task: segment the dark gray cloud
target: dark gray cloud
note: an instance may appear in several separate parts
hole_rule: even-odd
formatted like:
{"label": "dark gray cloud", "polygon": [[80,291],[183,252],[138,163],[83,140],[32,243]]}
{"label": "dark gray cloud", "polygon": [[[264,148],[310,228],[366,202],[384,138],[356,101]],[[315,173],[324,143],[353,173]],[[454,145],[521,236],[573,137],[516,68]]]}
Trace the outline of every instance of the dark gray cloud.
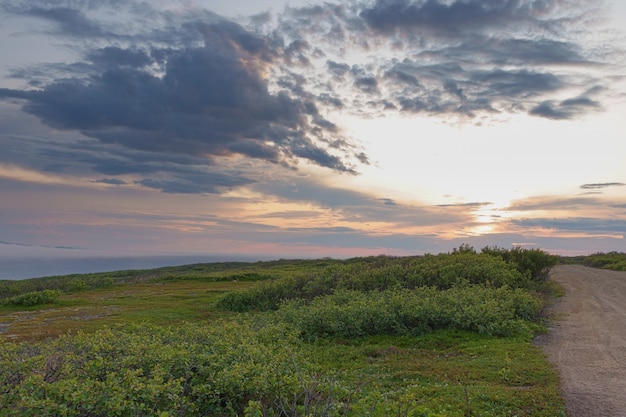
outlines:
{"label": "dark gray cloud", "polygon": [[[473,0],[454,0],[450,1],[434,0],[376,0],[373,4],[363,9],[359,14],[373,30],[389,33],[405,32],[421,34],[426,33],[448,38],[465,36],[469,33],[487,33],[500,30],[510,31],[512,27],[517,27],[554,30],[561,26],[561,21],[580,17],[582,11],[576,6],[563,15],[562,2],[549,2],[542,0],[509,0],[495,1]],[[577,3],[570,1],[566,5],[577,6]]]}
{"label": "dark gray cloud", "polygon": [[378,80],[374,77],[360,77],[355,79],[354,84],[358,89],[362,91],[371,95],[379,94],[378,84]]}
{"label": "dark gray cloud", "polygon": [[47,248],[64,249],[68,249],[73,250],[78,248],[67,246],[57,246],[37,245],[33,245],[24,243],[12,242],[0,241],[0,245],[18,246],[25,247],[32,247]]}
{"label": "dark gray cloud", "polygon": [[343,63],[338,63],[331,60],[329,60],[326,62],[328,70],[334,75],[338,77],[342,77],[347,74],[350,70],[350,65]]}
{"label": "dark gray cloud", "polygon": [[398,206],[399,204],[392,199],[388,198],[379,198],[378,200],[383,202],[384,205],[389,206]]}
{"label": "dark gray cloud", "polygon": [[109,46],[88,52],[86,57],[93,65],[101,68],[114,69],[122,67],[139,68],[145,67],[153,63],[153,61],[148,52],[140,49],[126,49],[114,46]]}
{"label": "dark gray cloud", "polygon": [[99,183],[111,185],[128,185],[128,183],[127,182],[120,179],[114,178],[104,178],[97,180],[94,182]]}
{"label": "dark gray cloud", "polygon": [[[355,173],[354,164],[364,159],[355,157],[355,148],[341,136],[339,129],[319,112],[313,96],[302,91],[297,95],[284,91],[271,91],[265,75],[276,62],[305,64],[306,57],[300,55],[310,49],[306,41],[292,42],[285,48],[274,49],[268,38],[249,31],[236,23],[221,19],[211,13],[179,17],[163,12],[158,16],[175,26],[171,44],[162,45],[166,28],[156,27],[137,36],[138,43],[127,47],[111,34],[115,29],[86,16],[92,7],[103,7],[92,2],[42,2],[35,7],[24,1],[5,6],[14,13],[43,18],[58,23],[58,31],[66,37],[116,39],[114,45],[93,48],[87,43],[83,61],[62,68],[67,74],[33,90],[0,89],[0,98],[22,100],[24,111],[36,116],[44,123],[58,130],[74,130],[103,143],[117,145],[122,148],[155,153],[167,161],[174,155],[203,156],[209,165],[213,159],[237,155],[292,167],[302,160],[337,171]],[[103,174],[145,173],[130,160],[98,164],[95,169]],[[193,192],[194,181],[188,184],[179,181],[147,179],[140,184],[183,192]],[[234,178],[227,182],[211,173],[210,183],[238,185],[250,182]],[[198,192],[214,190],[213,186],[199,187]],[[157,13],[149,7],[145,14]],[[21,76],[26,77],[29,71],[22,71]]]}
{"label": "dark gray cloud", "polygon": [[[560,2],[547,2],[543,0],[506,0],[498,2],[486,2],[482,0],[377,0],[370,2],[347,3],[344,7],[328,4],[289,10],[282,20],[284,36],[314,38],[321,42],[333,28],[340,27],[344,36],[344,48],[328,41],[327,48],[344,59],[327,59],[324,65],[336,98],[345,103],[356,95],[357,99],[353,102],[357,112],[396,110],[446,117],[453,116],[471,118],[484,114],[525,112],[534,116],[556,119],[570,119],[602,109],[601,97],[591,97],[590,91],[597,85],[608,85],[608,79],[595,79],[585,68],[601,69],[606,62],[599,59],[592,41],[583,34],[597,24],[597,16],[602,13],[601,4],[567,0]],[[372,57],[359,65],[346,62],[349,48],[359,50]],[[581,94],[569,100],[557,100],[553,98],[566,90],[578,90]],[[613,57],[623,54],[607,39],[603,39]],[[347,85],[352,87],[352,91],[345,90]]]}
{"label": "dark gray cloud", "polygon": [[530,114],[533,115],[556,120],[565,119],[573,119],[579,116],[587,113],[591,111],[600,109],[602,107],[600,103],[587,97],[576,97],[576,98],[564,100],[559,102],[555,102],[551,100],[542,102],[530,110]]}
{"label": "dark gray cloud", "polygon": [[252,180],[245,178],[236,179],[236,177],[220,173],[201,173],[193,174],[189,173],[184,176],[173,176],[169,175],[165,178],[146,178],[136,182],[143,186],[163,191],[169,193],[193,194],[200,193],[219,193],[224,190],[252,183]]}
{"label": "dark gray cloud", "polygon": [[619,182],[608,182],[606,183],[596,183],[584,184],[579,187],[582,189],[602,189],[612,187],[621,187],[626,186],[626,184]]}
{"label": "dark gray cloud", "polygon": [[[0,147],[4,150],[0,155],[0,163],[15,165],[34,171],[40,170],[62,176],[68,176],[113,185],[129,185],[136,183],[167,192],[204,193],[220,193],[242,185],[255,183],[254,174],[244,166],[239,167],[233,164],[219,164],[202,156],[146,151],[101,142],[91,138],[87,138],[77,133],[50,136],[48,128],[39,124],[34,117],[17,112],[9,113],[4,109],[7,119],[16,125],[0,124]],[[103,174],[104,178],[97,177]],[[144,184],[142,178],[147,180]]]}

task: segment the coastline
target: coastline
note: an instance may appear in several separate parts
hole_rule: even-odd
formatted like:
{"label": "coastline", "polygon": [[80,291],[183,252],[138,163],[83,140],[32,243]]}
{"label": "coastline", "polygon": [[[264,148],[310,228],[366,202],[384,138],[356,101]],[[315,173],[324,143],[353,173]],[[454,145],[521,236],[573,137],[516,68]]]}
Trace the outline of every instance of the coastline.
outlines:
{"label": "coastline", "polygon": [[40,277],[115,271],[122,270],[138,270],[201,263],[226,262],[231,261],[254,262],[263,259],[259,257],[236,255],[152,255],[148,256],[81,257],[0,257],[0,280],[20,280]]}

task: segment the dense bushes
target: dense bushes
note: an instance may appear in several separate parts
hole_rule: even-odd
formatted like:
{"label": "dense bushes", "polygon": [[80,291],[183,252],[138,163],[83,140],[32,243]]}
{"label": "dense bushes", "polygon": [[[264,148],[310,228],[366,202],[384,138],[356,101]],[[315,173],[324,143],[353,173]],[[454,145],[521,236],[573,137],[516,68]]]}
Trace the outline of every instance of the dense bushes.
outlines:
{"label": "dense bushes", "polygon": [[609,269],[619,271],[626,271],[626,253],[612,252],[607,253],[598,253],[584,257],[583,260],[583,264],[587,266],[599,268]]}
{"label": "dense bushes", "polygon": [[79,278],[75,275],[39,278],[20,280],[6,280],[0,281],[0,298],[9,298],[35,292],[42,292],[48,290],[57,291],[65,293],[69,293],[83,291],[91,289],[104,288],[110,287],[115,282],[113,278],[104,274],[86,274]]}
{"label": "dense bushes", "polygon": [[529,332],[529,324],[540,310],[541,304],[539,299],[522,290],[503,287],[497,289],[481,286],[464,286],[441,291],[431,287],[424,287],[413,290],[401,289],[367,293],[357,291],[341,290],[329,296],[316,298],[309,304],[299,301],[289,301],[278,310],[283,320],[295,326],[304,338],[309,339],[325,337],[351,338],[372,335],[417,335],[430,331],[443,328],[476,331],[485,335],[509,336]]}
{"label": "dense bushes", "polygon": [[315,385],[321,401],[325,387],[320,381],[315,381],[305,368],[303,354],[295,337],[286,327],[279,325],[256,327],[250,324],[223,321],[210,326],[190,324],[176,328],[138,326],[130,330],[103,329],[93,334],[79,334],[37,345],[3,344],[0,348],[0,415],[21,417],[34,416],[234,416],[243,414],[250,401],[257,401],[265,411],[284,409],[286,415],[296,415],[296,408],[305,406],[303,393]]}
{"label": "dense bushes", "polygon": [[277,309],[282,301],[293,299],[311,300],[317,297],[331,294],[335,291],[343,289],[368,292],[373,291],[382,291],[393,288],[403,288],[412,289],[427,286],[432,286],[444,291],[458,285],[471,284],[479,284],[494,288],[509,286],[513,288],[531,288],[544,280],[550,268],[556,264],[557,258],[540,250],[485,248],[482,253],[477,253],[470,247],[464,246],[459,250],[446,254],[396,258],[383,256],[372,258],[365,258],[360,262],[352,262],[341,265],[334,265],[315,275],[297,275],[260,283],[254,288],[245,291],[229,293],[222,298],[217,305],[223,309],[240,312],[253,310],[264,311]]}
{"label": "dense bushes", "polygon": [[506,249],[486,246],[481,252],[490,255],[499,257],[509,263],[515,265],[518,270],[524,274],[528,274],[531,279],[538,282],[544,280],[552,267],[558,263],[558,257],[547,253],[539,249],[526,249],[518,247],[514,247],[511,249]]}

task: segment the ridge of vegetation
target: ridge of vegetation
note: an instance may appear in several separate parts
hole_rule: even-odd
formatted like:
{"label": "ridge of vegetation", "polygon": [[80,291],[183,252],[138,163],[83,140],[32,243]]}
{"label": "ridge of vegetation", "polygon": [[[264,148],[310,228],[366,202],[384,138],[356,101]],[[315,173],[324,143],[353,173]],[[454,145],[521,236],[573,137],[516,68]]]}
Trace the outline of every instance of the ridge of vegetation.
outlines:
{"label": "ridge of vegetation", "polygon": [[563,257],[560,258],[560,263],[579,264],[591,267],[620,271],[626,271],[626,253],[614,251],[609,253],[599,252],[585,256]]}
{"label": "ridge of vegetation", "polygon": [[[543,327],[540,313],[546,299],[546,275],[558,258],[539,250],[486,248],[479,252],[466,244],[450,253],[415,257],[382,256],[341,260],[281,260],[272,262],[199,264],[182,267],[46,278],[21,284],[1,283],[5,303],[0,308],[0,416],[321,416],[401,416],[410,417],[565,416],[558,389],[558,377],[532,339]],[[38,306],[14,301],[44,293],[57,296]],[[38,322],[18,333],[19,327],[30,320]],[[66,317],[80,311],[78,320]]]}

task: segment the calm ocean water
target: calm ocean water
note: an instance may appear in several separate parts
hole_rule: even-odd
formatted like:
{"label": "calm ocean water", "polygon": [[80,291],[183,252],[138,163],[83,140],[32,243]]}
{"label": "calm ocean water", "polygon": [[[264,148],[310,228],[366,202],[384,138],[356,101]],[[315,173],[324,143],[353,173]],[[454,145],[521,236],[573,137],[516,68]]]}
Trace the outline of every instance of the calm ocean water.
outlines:
{"label": "calm ocean water", "polygon": [[109,257],[69,258],[0,258],[0,280],[15,280],[48,276],[112,271],[134,269],[148,269],[169,266],[174,266],[198,263],[233,261],[242,261],[251,262],[263,259],[250,257],[200,256],[148,256],[146,257]]}

